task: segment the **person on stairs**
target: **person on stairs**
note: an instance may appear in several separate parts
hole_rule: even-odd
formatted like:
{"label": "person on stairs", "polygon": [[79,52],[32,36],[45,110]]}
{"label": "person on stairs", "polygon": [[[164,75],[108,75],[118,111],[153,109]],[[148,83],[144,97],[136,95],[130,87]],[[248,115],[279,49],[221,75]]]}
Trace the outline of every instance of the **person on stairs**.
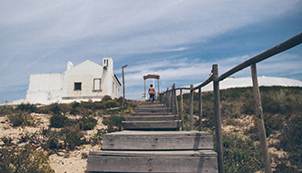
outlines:
{"label": "person on stairs", "polygon": [[156,95],[155,87],[154,89],[152,84],[151,84],[149,89],[148,92],[150,96],[150,99],[149,100],[153,102],[155,98],[155,93]]}

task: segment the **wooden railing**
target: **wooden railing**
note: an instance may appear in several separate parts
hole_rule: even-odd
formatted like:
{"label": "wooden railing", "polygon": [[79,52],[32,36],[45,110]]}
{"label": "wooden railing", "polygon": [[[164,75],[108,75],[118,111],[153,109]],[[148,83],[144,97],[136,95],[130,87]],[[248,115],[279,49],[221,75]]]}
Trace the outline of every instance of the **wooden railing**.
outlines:
{"label": "wooden railing", "polygon": [[[183,90],[190,90],[190,130],[193,130],[193,107],[194,91],[198,89],[199,99],[199,122],[200,124],[199,129],[201,132],[202,122],[202,101],[201,88],[212,82],[213,82],[214,107],[215,125],[216,149],[218,156],[218,167],[219,173],[223,173],[223,144],[222,137],[221,120],[220,101],[220,97],[219,82],[232,75],[250,66],[253,85],[253,89],[255,104],[255,116],[257,117],[258,131],[261,147],[263,160],[265,167],[265,173],[271,173],[271,166],[267,143],[263,117],[263,112],[258,82],[256,63],[264,60],[298,45],[302,43],[302,32],[286,41],[267,50],[260,54],[253,57],[246,61],[245,61],[219,76],[218,73],[218,65],[214,64],[212,67],[212,73],[210,77],[205,81],[199,85],[195,87],[191,84],[189,89],[188,87],[176,88],[174,83],[171,89],[167,88],[167,90],[159,95],[160,102],[165,104],[171,109],[174,114],[179,114],[183,123]],[[179,112],[177,99],[176,90],[180,90],[180,112]]]}

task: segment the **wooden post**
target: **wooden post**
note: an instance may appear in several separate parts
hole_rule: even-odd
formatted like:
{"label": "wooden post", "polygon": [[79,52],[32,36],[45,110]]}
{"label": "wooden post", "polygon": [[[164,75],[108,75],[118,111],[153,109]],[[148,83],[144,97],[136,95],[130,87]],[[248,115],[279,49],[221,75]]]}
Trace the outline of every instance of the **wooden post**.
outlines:
{"label": "wooden post", "polygon": [[174,84],[174,93],[175,107],[175,111],[176,115],[179,115],[178,104],[177,98],[176,89],[175,90],[176,86]]}
{"label": "wooden post", "polygon": [[173,96],[172,98],[173,92],[173,85],[170,91],[169,90],[170,98],[170,106],[172,112],[173,110]]}
{"label": "wooden post", "polygon": [[262,153],[262,157],[264,162],[265,170],[266,173],[271,173],[271,166],[267,143],[266,136],[266,132],[263,117],[263,111],[262,107],[261,98],[260,92],[258,84],[257,73],[256,64],[252,64],[251,66],[251,70],[253,83],[253,90],[255,102],[255,115],[257,118],[258,133],[260,141]]}
{"label": "wooden post", "polygon": [[175,91],[175,82],[172,86],[171,95],[172,109],[173,116],[174,115],[176,115],[176,105],[175,94],[176,96]]}
{"label": "wooden post", "polygon": [[122,75],[123,89],[123,94],[122,107],[123,109],[125,106],[125,86],[124,73],[124,65],[122,68]]}
{"label": "wooden post", "polygon": [[160,93],[159,80],[158,78],[157,80],[158,90],[158,95],[157,93],[158,97],[157,99],[160,99],[160,94],[159,93]]}
{"label": "wooden post", "polygon": [[217,64],[215,64],[212,66],[213,78],[213,85],[214,103],[214,108],[215,126],[216,145],[216,149],[218,156],[218,169],[219,173],[223,173],[224,172],[223,167],[223,145],[222,136],[221,121],[220,102],[220,96],[219,85],[219,81],[216,81],[214,80],[218,78],[218,68]]}
{"label": "wooden post", "polygon": [[171,108],[170,101],[170,92],[168,87],[167,90],[167,102],[166,100],[167,104],[168,108],[169,106],[169,110]]}
{"label": "wooden post", "polygon": [[199,131],[202,131],[202,99],[201,90],[201,86],[198,91],[199,91]]}
{"label": "wooden post", "polygon": [[190,130],[193,130],[193,104],[194,96],[193,85],[190,85]]}
{"label": "wooden post", "polygon": [[146,80],[144,78],[144,101],[145,101],[147,97],[146,94]]}
{"label": "wooden post", "polygon": [[183,92],[181,88],[180,90],[180,100],[181,98],[180,105],[180,114],[182,122],[182,128],[183,130],[184,121],[183,108],[184,110],[183,103]]}

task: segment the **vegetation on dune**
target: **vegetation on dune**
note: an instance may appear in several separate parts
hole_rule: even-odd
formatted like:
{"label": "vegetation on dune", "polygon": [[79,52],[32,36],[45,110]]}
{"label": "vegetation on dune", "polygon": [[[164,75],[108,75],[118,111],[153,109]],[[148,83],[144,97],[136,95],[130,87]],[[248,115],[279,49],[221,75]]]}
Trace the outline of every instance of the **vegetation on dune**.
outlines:
{"label": "vegetation on dune", "polygon": [[[266,132],[268,138],[276,136],[277,142],[271,144],[268,146],[277,148],[279,150],[288,152],[286,156],[280,158],[279,156],[273,155],[271,157],[274,161],[276,165],[274,172],[300,172],[302,169],[302,150],[301,146],[302,142],[302,87],[288,87],[275,86],[271,87],[260,87]],[[225,172],[254,172],[263,168],[261,160],[261,150],[259,144],[259,138],[257,132],[257,122],[254,113],[254,108],[253,89],[249,87],[247,88],[237,88],[222,90],[220,91],[221,111],[222,120],[224,125],[231,125],[240,129],[244,129],[245,125],[237,121],[248,116],[253,116],[250,128],[245,128],[244,132],[241,136],[236,130],[231,133],[223,132],[224,162],[224,168]],[[206,92],[202,94],[202,115],[204,119],[202,128],[210,132],[214,135],[215,120],[213,108],[213,92]],[[184,129],[189,130],[189,94],[184,94]],[[198,93],[194,93],[194,97],[193,110],[195,115],[198,115]],[[199,121],[194,121],[194,129],[199,129]],[[180,96],[178,96],[178,103],[180,103]]]}
{"label": "vegetation on dune", "polygon": [[[119,108],[122,102],[122,98],[116,99],[112,99],[108,96],[105,96],[102,102],[94,102],[90,101],[86,102],[73,102],[69,104],[61,104],[55,103],[45,106],[29,104],[21,104],[16,107],[8,106],[0,106],[0,116],[4,116],[6,115],[12,127],[38,126],[40,122],[34,115],[33,113],[51,114],[49,120],[50,124],[48,128],[44,128],[34,133],[24,133],[17,139],[13,139],[8,137],[4,137],[0,139],[3,143],[0,147],[0,172],[55,172],[50,168],[48,156],[59,151],[64,150],[68,151],[73,150],[79,146],[86,144],[100,145],[103,138],[103,134],[113,131],[117,131],[122,129],[121,121],[125,120],[123,115],[131,113],[136,105],[136,103],[128,100],[126,100],[125,108]],[[105,115],[104,121],[109,129],[97,129],[97,134],[90,137],[85,137],[85,131],[94,129],[98,122],[97,121],[96,117],[102,117]],[[76,118],[67,118],[73,116]]]}
{"label": "vegetation on dune", "polygon": [[11,173],[18,173],[16,172],[29,173],[36,172],[43,173],[47,173],[56,172],[48,165],[49,163],[48,155],[46,153],[39,151],[35,150],[37,149],[31,145],[27,144],[21,148],[16,144],[12,143],[10,139],[4,138],[2,140],[4,144],[1,145],[0,150],[0,172]]}

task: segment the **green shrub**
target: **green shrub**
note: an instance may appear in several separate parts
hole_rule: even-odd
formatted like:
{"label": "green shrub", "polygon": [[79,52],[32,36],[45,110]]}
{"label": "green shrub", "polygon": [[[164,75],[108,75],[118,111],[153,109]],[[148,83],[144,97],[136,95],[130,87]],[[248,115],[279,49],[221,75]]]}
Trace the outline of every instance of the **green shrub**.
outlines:
{"label": "green shrub", "polygon": [[75,101],[69,104],[73,109],[79,107],[80,107],[80,103]]}
{"label": "green shrub", "polygon": [[13,127],[20,126],[36,126],[37,121],[36,120],[35,118],[26,112],[18,111],[16,113],[9,115],[8,114],[8,119],[9,119],[13,126]]}
{"label": "green shrub", "polygon": [[70,112],[71,115],[78,115],[80,113],[78,108],[72,108],[72,110]]}
{"label": "green shrub", "polygon": [[291,163],[291,164],[295,165],[300,169],[302,169],[302,118],[300,117],[296,117],[289,121],[288,123],[280,137],[280,143],[276,146],[280,149],[284,149],[282,150],[287,151],[289,156],[288,159]]}
{"label": "green shrub", "polygon": [[110,119],[104,119],[103,122],[104,125],[122,126],[120,125],[122,125],[122,121],[125,121],[125,117],[121,116],[114,115],[110,117],[108,118]]}
{"label": "green shrub", "polygon": [[102,102],[106,102],[110,100],[112,100],[112,98],[108,95],[106,95],[102,98]]}
{"label": "green shrub", "polygon": [[49,113],[56,114],[60,114],[61,112],[61,108],[58,103],[54,103],[49,105],[48,106]]}
{"label": "green shrub", "polygon": [[96,110],[97,109],[105,109],[106,107],[103,103],[97,102],[95,102],[92,108],[92,109]]}
{"label": "green shrub", "polygon": [[72,109],[72,107],[68,104],[59,104],[59,106],[61,110],[62,114],[63,112],[65,116],[66,114],[66,113],[71,111]]}
{"label": "green shrub", "polygon": [[106,101],[105,104],[106,108],[108,108],[119,107],[119,103],[117,101],[113,100],[108,100],[110,101]]}
{"label": "green shrub", "polygon": [[87,102],[81,101],[79,106],[84,108],[87,109],[91,109],[94,105],[94,103],[90,100]]}
{"label": "green shrub", "polygon": [[54,150],[58,149],[63,148],[63,145],[60,143],[58,138],[56,137],[50,137],[44,144],[44,146],[42,143],[42,148],[46,150]]}
{"label": "green shrub", "polygon": [[255,102],[253,98],[249,98],[251,99],[247,99],[245,100],[243,105],[240,111],[241,111],[242,115],[243,114],[251,115],[254,114],[255,110]]}
{"label": "green shrub", "polygon": [[248,139],[244,139],[240,137],[227,134],[223,134],[223,143],[224,165],[224,169],[226,173],[232,173],[239,172],[237,173],[246,172],[255,172],[259,170],[263,167],[262,163],[261,150],[259,146],[254,145],[253,141],[252,141]]}
{"label": "green shrub", "polygon": [[64,115],[58,114],[54,114],[54,115],[50,117],[50,125],[51,127],[60,128],[64,127],[64,126],[69,124],[69,119]]}
{"label": "green shrub", "polygon": [[[105,125],[107,125],[108,129],[107,128],[108,132],[119,131],[122,129],[122,121],[125,121],[125,117],[121,116],[114,115],[112,116],[108,119],[103,119],[102,123]],[[118,128],[119,129],[115,129],[114,126]]]}
{"label": "green shrub", "polygon": [[79,125],[76,125],[72,126],[68,126],[61,130],[62,135],[64,135],[64,147],[66,147],[72,150],[73,150],[75,146],[79,146],[83,144],[86,144],[87,142],[85,138],[83,138],[84,136],[84,134],[80,129]]}
{"label": "green shrub", "polygon": [[[123,99],[123,97],[119,97],[118,99],[115,99],[118,104],[119,102],[119,105],[122,105]],[[125,106],[127,101],[125,98]],[[133,103],[132,102],[132,104],[133,104]]]}
{"label": "green shrub", "polygon": [[16,108],[16,110],[20,110],[26,112],[30,112],[31,113],[36,111],[37,109],[35,105],[27,103],[28,104],[21,103],[23,104],[18,105]]}
{"label": "green shrub", "polygon": [[0,116],[5,116],[6,115],[13,114],[13,108],[10,106],[0,106]]}
{"label": "green shrub", "polygon": [[[263,120],[265,125],[266,135],[267,137],[275,131],[282,130],[284,126],[284,123],[281,116],[279,115],[274,115],[266,114],[264,115],[263,116]],[[253,121],[255,126],[253,127],[256,129],[258,129],[257,124],[257,120],[256,116],[253,116]],[[257,133],[257,130],[256,131]]]}
{"label": "green shrub", "polygon": [[1,157],[0,166],[0,172],[7,173],[26,173],[41,172],[50,173],[55,171],[48,165],[49,162],[48,155],[42,152],[36,150],[33,146],[28,144],[23,147],[24,148],[20,148],[15,144],[5,144],[0,147],[0,159]]}
{"label": "green shrub", "polygon": [[89,117],[85,116],[81,118],[78,123],[79,123],[79,125],[80,129],[85,130],[91,130],[96,126],[97,122],[97,120],[92,117]]}

